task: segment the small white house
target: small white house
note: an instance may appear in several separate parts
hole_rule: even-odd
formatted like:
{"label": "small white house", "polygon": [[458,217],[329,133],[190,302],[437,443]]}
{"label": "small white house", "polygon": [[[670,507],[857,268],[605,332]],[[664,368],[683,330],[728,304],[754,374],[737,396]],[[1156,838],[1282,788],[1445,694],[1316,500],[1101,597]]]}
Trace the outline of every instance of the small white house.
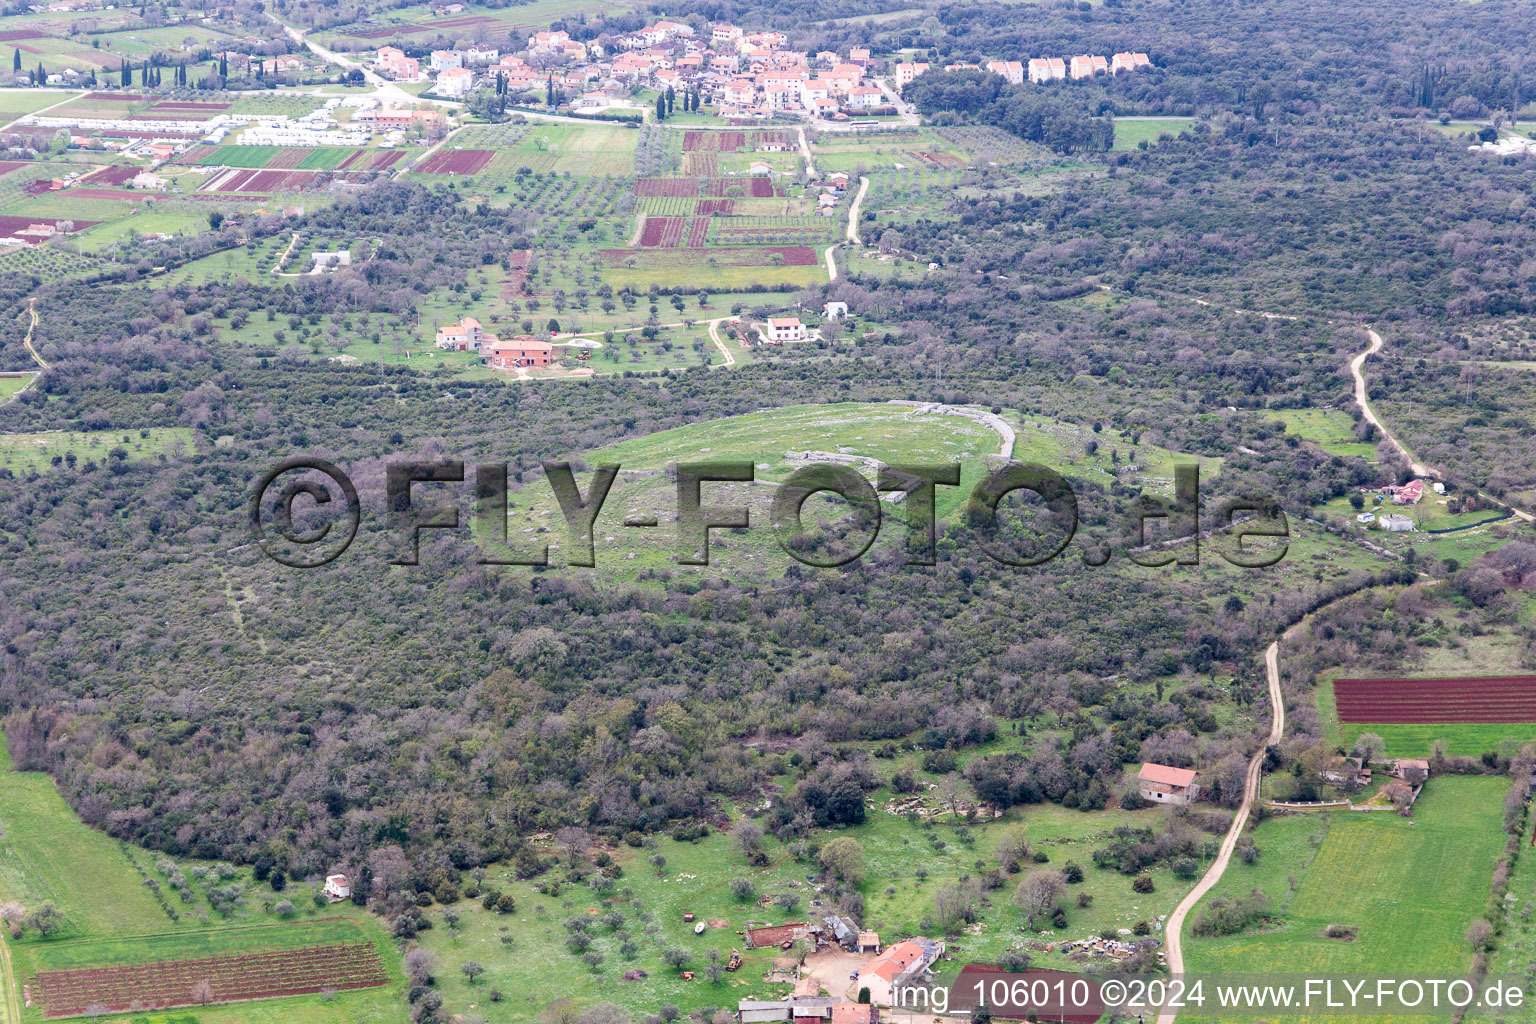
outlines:
{"label": "small white house", "polygon": [[342,250],[333,252],[315,252],[312,257],[313,265],[316,269],[344,266],[349,266],[351,262],[351,254],[349,250]]}
{"label": "small white house", "polygon": [[1405,515],[1394,513],[1389,513],[1380,516],[1378,521],[1381,527],[1390,532],[1411,532],[1416,529],[1413,520]]}
{"label": "small white house", "polygon": [[350,881],[347,875],[337,873],[327,876],[323,891],[329,902],[335,903],[345,901],[351,897]]}
{"label": "small white house", "polygon": [[824,302],[823,310],[825,318],[829,320],[838,320],[848,315],[848,307],[846,303],[835,301]]}

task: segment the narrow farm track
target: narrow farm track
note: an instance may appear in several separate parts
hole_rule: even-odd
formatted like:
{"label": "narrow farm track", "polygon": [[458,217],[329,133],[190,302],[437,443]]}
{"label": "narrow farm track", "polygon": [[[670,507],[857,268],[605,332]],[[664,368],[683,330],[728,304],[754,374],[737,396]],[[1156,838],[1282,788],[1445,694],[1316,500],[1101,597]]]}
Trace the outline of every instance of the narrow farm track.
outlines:
{"label": "narrow farm track", "polygon": [[17,985],[8,944],[3,936],[0,936],[0,990],[3,990],[3,999],[0,999],[0,1024],[21,1024],[21,1019]]}
{"label": "narrow farm track", "polygon": [[861,240],[858,229],[858,224],[861,207],[869,187],[869,179],[861,175],[859,189],[851,204],[846,236],[848,241],[855,244],[860,244]]}
{"label": "narrow farm track", "polygon": [[[1355,402],[1361,413],[1401,455],[1408,464],[1412,473],[1419,477],[1442,478],[1442,474],[1431,467],[1416,460],[1408,449],[1384,424],[1370,406],[1367,385],[1363,370],[1364,365],[1368,358],[1380,351],[1384,343],[1382,336],[1372,328],[1366,328],[1370,343],[1368,348],[1350,360],[1349,366],[1354,382]],[[1536,516],[1479,491],[1478,496],[1509,511],[1518,518],[1527,523],[1536,522]]]}
{"label": "narrow farm track", "polygon": [[714,344],[724,357],[724,367],[734,366],[736,362],[735,358],[723,341],[718,332],[718,326],[723,318],[717,318],[709,321],[709,334]]}
{"label": "narrow farm track", "polygon": [[1380,334],[1368,327],[1367,332],[1370,342],[1369,347],[1351,360],[1349,365],[1354,381],[1355,402],[1366,421],[1374,426],[1407,461],[1412,472],[1418,476],[1430,475],[1429,469],[1414,459],[1409,451],[1381,421],[1369,405],[1367,385],[1362,370],[1365,361],[1382,348],[1384,341]]}
{"label": "narrow farm track", "polygon": [[[1285,712],[1278,665],[1279,639],[1269,645],[1264,654],[1273,715],[1270,729],[1265,743],[1253,754],[1247,770],[1243,800],[1211,866],[1196,886],[1177,906],[1165,924],[1165,946],[1169,971],[1176,978],[1185,973],[1181,944],[1181,930],[1186,917],[1202,897],[1219,882],[1229,864],[1231,855],[1247,821],[1258,792],[1265,752],[1269,746],[1278,742],[1284,732]],[[1178,1014],[1175,1009],[1160,1012],[1156,1024],[1172,1024]],[[1291,636],[1295,627],[1280,638]]]}
{"label": "narrow farm track", "polygon": [[294,232],[291,237],[290,242],[278,259],[271,271],[272,275],[283,276],[299,276],[294,274],[285,274],[284,271],[287,261],[298,242],[300,237],[298,232]]}
{"label": "narrow farm track", "polygon": [[42,369],[47,370],[51,365],[44,360],[33,345],[33,335],[39,320],[36,310],[36,297],[31,297],[28,303],[28,310],[31,320],[24,342],[24,346],[34,360]]}

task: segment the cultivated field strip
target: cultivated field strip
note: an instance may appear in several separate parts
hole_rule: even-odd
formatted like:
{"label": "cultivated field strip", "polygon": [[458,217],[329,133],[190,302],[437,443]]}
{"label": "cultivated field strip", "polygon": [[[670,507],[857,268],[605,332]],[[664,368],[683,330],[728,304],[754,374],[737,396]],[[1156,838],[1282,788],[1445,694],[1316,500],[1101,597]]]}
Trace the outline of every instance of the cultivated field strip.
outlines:
{"label": "cultivated field strip", "polygon": [[111,1011],[143,1010],[294,995],[385,985],[389,980],[375,947],[367,942],[161,962],[40,972],[28,982],[29,997],[41,1003],[45,1018],[78,1016],[97,1004]]}
{"label": "cultivated field strip", "polygon": [[1400,678],[1379,678],[1335,679],[1334,686],[1337,714],[1341,722],[1364,723],[1513,723],[1536,722],[1536,676],[1503,676],[1498,677]]}

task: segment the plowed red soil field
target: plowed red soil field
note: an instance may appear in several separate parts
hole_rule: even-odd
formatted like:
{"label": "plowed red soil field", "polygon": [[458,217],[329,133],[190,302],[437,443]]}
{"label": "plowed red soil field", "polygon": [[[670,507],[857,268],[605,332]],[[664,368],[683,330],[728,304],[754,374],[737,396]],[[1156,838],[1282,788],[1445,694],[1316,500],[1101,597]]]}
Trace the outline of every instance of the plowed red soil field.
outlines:
{"label": "plowed red soil field", "polygon": [[143,168],[130,166],[110,166],[89,174],[85,180],[93,186],[120,186],[126,184],[143,171]]}
{"label": "plowed red soil field", "polygon": [[223,193],[264,193],[278,191],[300,191],[322,186],[328,178],[327,172],[295,170],[263,170],[241,169],[210,178],[200,191]]}
{"label": "plowed red soil field", "polygon": [[681,240],[686,219],[681,217],[652,217],[647,219],[642,234],[640,243],[642,247],[676,247]]}
{"label": "plowed red soil field", "polygon": [[746,143],[746,133],[738,131],[686,131],[684,137],[683,152],[733,152]]}
{"label": "plowed red soil field", "polygon": [[424,173],[437,174],[441,173],[464,174],[476,173],[487,165],[495,155],[493,151],[469,150],[447,150],[435,153],[420,165],[414,169],[414,173]]}
{"label": "plowed red soil field", "polygon": [[1337,714],[1342,723],[1513,723],[1536,722],[1536,676],[1336,679],[1334,685]]}

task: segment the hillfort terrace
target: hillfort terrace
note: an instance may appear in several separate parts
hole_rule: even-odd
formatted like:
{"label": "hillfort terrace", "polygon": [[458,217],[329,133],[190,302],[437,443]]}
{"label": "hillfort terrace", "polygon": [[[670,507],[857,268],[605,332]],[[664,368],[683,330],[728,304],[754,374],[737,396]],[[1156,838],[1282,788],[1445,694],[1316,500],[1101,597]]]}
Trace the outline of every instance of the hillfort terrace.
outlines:
{"label": "hillfort terrace", "polygon": [[[875,472],[874,485],[848,462],[814,461],[796,468],[781,483],[757,479],[757,464],[744,461],[674,463],[665,470],[675,485],[675,562],[680,565],[709,565],[711,530],[745,530],[753,525],[752,510],[744,499],[731,504],[705,504],[703,487],[772,486],[767,518],[780,547],[802,564],[826,569],[846,565],[865,555],[880,533],[883,502],[905,508],[907,565],[936,565],[936,491],[961,485],[960,465],[892,465],[859,458],[856,463]],[[1040,565],[1062,555],[1078,530],[1079,508],[1073,488],[1059,473],[1042,465],[1006,461],[974,483],[963,506],[965,519],[989,559],[1016,568]],[[1132,562],[1149,567],[1198,564],[1200,536],[1221,532],[1236,546],[1219,552],[1228,563],[1243,568],[1264,568],[1284,557],[1289,529],[1284,513],[1265,500],[1223,501],[1215,528],[1199,529],[1199,467],[1176,466],[1174,502],[1145,501],[1125,524],[1125,535],[1138,539],[1124,550]],[[417,487],[465,482],[467,465],[458,461],[389,463],[385,470],[388,529],[396,550],[391,565],[419,565],[423,531],[460,529],[459,509],[450,503],[417,504]],[[314,499],[309,513],[331,503],[327,489],[310,481],[276,489],[277,478],[291,471],[320,471],[347,494],[355,528],[361,512],[351,480],[331,464],[297,457],[273,469],[256,486],[248,513],[252,533],[275,560],[307,569],[334,559],[347,545],[318,562],[291,563],[270,546],[269,525],[289,545],[324,542],[328,528],[300,530],[295,526],[295,498],[302,493]],[[598,518],[623,470],[617,462],[597,466],[584,494],[569,462],[541,463],[570,537],[569,566],[594,567]],[[509,548],[507,466],[483,463],[472,468],[475,502],[473,535],[486,551],[477,564],[550,566],[549,542]],[[839,528],[807,515],[806,500],[825,492],[838,506]],[[1028,522],[1024,544],[1003,501],[1011,495],[1030,501],[1013,511]],[[660,528],[662,517],[631,512],[621,521],[624,528]],[[1085,547],[1083,563],[1098,567],[1109,561],[1108,547]],[[1279,538],[1281,545],[1260,551],[1244,545],[1244,538]],[[1167,527],[1160,539],[1151,538],[1148,523],[1158,519]]]}

